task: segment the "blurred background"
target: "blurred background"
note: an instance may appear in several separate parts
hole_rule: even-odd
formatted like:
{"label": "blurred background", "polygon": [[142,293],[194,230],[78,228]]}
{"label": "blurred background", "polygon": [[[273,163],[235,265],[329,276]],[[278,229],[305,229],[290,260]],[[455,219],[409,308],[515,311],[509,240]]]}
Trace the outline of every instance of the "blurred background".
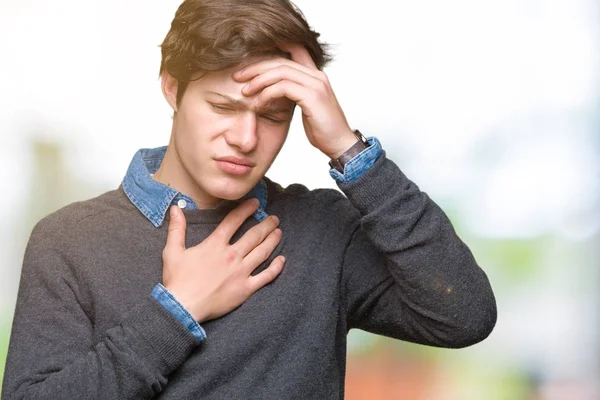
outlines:
{"label": "blurred background", "polygon": [[[296,0],[309,22],[333,48],[336,59],[326,70],[351,125],[379,138],[391,159],[447,212],[456,228],[490,278],[497,297],[499,313],[497,327],[486,341],[466,349],[446,350],[408,344],[355,330],[350,332],[346,399],[541,400],[600,400],[600,55],[600,4],[594,0],[425,0],[417,2],[317,0]],[[172,114],[161,94],[158,76],[161,44],[180,1],[104,0],[1,0],[0,5],[0,133],[0,168],[4,195],[0,196],[0,373],[2,377],[24,248],[34,223],[45,215],[71,202],[86,199],[118,186],[136,149],[168,144]],[[283,185],[300,182],[311,188],[336,186],[328,174],[327,159],[309,144],[296,117],[287,142],[267,176]]]}

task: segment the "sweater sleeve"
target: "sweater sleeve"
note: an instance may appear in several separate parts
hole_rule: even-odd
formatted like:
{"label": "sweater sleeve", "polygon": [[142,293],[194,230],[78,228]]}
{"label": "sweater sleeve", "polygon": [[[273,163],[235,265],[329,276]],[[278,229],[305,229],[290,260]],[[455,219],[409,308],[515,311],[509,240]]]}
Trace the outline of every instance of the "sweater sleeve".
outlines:
{"label": "sweater sleeve", "polygon": [[471,252],[457,235],[445,213],[423,192],[401,172],[397,165],[385,157],[385,151],[374,165],[356,180],[347,184],[337,184],[361,215],[351,229],[352,234],[345,251],[342,276],[342,289],[348,324],[348,329],[355,328],[412,342],[441,347],[456,348],[468,346],[483,340],[491,333],[497,318],[495,298],[486,275],[476,262]]}
{"label": "sweater sleeve", "polygon": [[25,252],[3,383],[3,399],[140,399],[151,398],[164,389],[169,373],[182,364],[199,342],[192,333],[159,303],[150,293],[125,314],[119,324],[107,330],[105,336],[94,345],[93,340],[93,323],[84,310],[74,268],[60,245],[61,237],[43,219],[33,230]]}

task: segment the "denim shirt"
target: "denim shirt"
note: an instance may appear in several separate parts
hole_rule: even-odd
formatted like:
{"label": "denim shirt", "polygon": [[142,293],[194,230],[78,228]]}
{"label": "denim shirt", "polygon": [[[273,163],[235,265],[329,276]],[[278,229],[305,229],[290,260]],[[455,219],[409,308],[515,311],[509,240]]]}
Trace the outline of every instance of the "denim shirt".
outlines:
{"label": "denim shirt", "polygon": [[[159,168],[166,153],[167,146],[150,149],[141,149],[136,152],[130,164],[122,183],[124,192],[136,207],[157,227],[161,227],[170,205],[178,205],[182,208],[193,210],[197,209],[195,202],[188,196],[160,182],[156,181],[151,177]],[[243,199],[258,198],[260,203],[259,207],[253,216],[260,222],[268,216],[264,211],[267,200],[267,189],[265,181],[261,180]]]}
{"label": "denim shirt", "polygon": [[[141,149],[136,152],[129,166],[122,183],[123,190],[129,199],[150,222],[156,227],[160,227],[163,223],[170,206],[177,205],[182,208],[191,209],[198,209],[192,198],[164,184],[154,180],[151,176],[158,170],[166,153],[167,146],[150,149]],[[367,139],[369,147],[347,162],[342,173],[334,169],[330,169],[329,173],[335,180],[341,183],[348,183],[359,178],[367,170],[372,166],[382,153],[382,148],[380,143],[374,136]],[[158,283],[152,291],[151,295],[179,321],[190,330],[193,335],[200,341],[206,339],[206,333],[202,327],[162,284]],[[262,178],[255,187],[241,199],[257,198],[260,204],[253,217],[260,222],[269,216],[265,211],[267,200],[267,187],[265,182]]]}

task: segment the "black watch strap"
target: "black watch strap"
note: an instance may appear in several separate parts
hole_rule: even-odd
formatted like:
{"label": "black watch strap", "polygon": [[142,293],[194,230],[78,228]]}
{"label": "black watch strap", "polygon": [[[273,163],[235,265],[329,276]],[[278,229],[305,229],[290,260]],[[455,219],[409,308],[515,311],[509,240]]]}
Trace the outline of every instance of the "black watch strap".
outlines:
{"label": "black watch strap", "polygon": [[353,131],[358,140],[353,146],[337,158],[329,161],[330,168],[334,168],[341,173],[345,172],[344,171],[345,164],[357,155],[364,150],[369,147],[369,143],[358,129]]}

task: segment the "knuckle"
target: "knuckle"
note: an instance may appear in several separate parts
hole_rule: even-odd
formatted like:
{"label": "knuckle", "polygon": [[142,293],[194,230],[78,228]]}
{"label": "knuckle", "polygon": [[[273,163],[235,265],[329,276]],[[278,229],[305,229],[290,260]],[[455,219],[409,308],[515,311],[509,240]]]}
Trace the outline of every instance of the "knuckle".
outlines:
{"label": "knuckle", "polygon": [[236,207],[232,210],[229,213],[222,223],[226,221],[228,221],[225,223],[231,223],[232,220],[236,221],[235,220],[243,217],[247,211],[248,204],[246,203],[242,203]]}
{"label": "knuckle", "polygon": [[271,253],[272,252],[268,249],[262,249],[260,255],[263,262],[268,259]]}
{"label": "knuckle", "polygon": [[315,91],[314,92],[312,96],[311,96],[313,100],[318,101],[323,101],[327,99],[327,94],[323,91],[319,89]]}
{"label": "knuckle", "polygon": [[265,237],[265,238],[263,241],[264,245],[268,246],[266,247],[271,247],[271,243],[275,238],[275,231],[271,230],[272,231],[266,232]]}
{"label": "knuckle", "polygon": [[279,229],[275,229],[270,235],[271,236],[270,238],[272,242],[273,247],[274,247],[280,242],[282,235],[281,237],[281,232]]}
{"label": "knuckle", "polygon": [[224,229],[222,225],[220,225],[216,227],[214,231],[207,236],[202,243],[208,242],[211,240],[217,240],[223,237],[224,235]]}
{"label": "knuckle", "polygon": [[212,234],[208,236],[205,240],[205,242],[209,242],[210,244],[210,239],[213,238],[218,240],[224,238],[224,232],[223,228],[219,226],[212,232]]}
{"label": "knuckle", "polygon": [[270,268],[265,271],[266,273],[266,278],[268,282],[269,282],[275,279],[277,275],[277,272],[276,268]]}
{"label": "knuckle", "polygon": [[319,92],[323,93],[327,93],[328,91],[328,86],[327,82],[325,82],[321,80],[320,79],[318,84]]}
{"label": "knuckle", "polygon": [[249,284],[248,286],[250,291],[249,296],[251,295],[265,285],[265,283],[262,275],[258,273],[254,278]]}
{"label": "knuckle", "polygon": [[276,228],[277,224],[275,220],[271,217],[269,217],[262,222],[261,231],[262,232],[263,232],[265,236]]}
{"label": "knuckle", "polygon": [[272,220],[269,218],[262,222],[257,226],[257,230],[265,237],[274,229],[274,225]]}
{"label": "knuckle", "polygon": [[238,255],[234,248],[230,247],[229,249],[225,250],[225,254],[224,255],[225,261],[227,264],[231,264],[235,262],[237,260],[238,256]]}
{"label": "knuckle", "polygon": [[246,234],[251,243],[252,243],[256,246],[261,240],[262,236],[261,232],[258,230],[252,229],[248,231],[247,232]]}
{"label": "knuckle", "polygon": [[272,240],[277,240],[278,235],[277,232],[277,228],[278,227],[274,226],[272,227],[271,227],[267,235],[266,236],[267,239]]}
{"label": "knuckle", "polygon": [[275,216],[271,216],[265,220],[266,224],[268,225],[271,230],[278,226],[279,221],[278,220]]}
{"label": "knuckle", "polygon": [[240,207],[233,210],[228,216],[229,218],[224,219],[220,225],[225,228],[229,228],[234,227],[240,224],[245,218],[249,212],[248,208]]}
{"label": "knuckle", "polygon": [[269,100],[273,95],[275,91],[276,87],[279,83],[264,88],[259,96],[259,101],[262,105],[263,104]]}

